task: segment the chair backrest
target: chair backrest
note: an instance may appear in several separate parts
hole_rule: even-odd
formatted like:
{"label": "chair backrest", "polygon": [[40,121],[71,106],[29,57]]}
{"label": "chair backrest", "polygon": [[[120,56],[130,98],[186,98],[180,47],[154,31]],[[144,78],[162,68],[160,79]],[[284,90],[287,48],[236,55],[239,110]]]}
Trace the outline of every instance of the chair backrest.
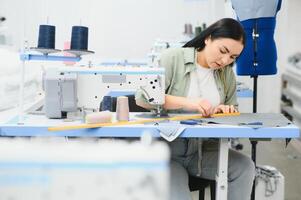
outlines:
{"label": "chair backrest", "polygon": [[[129,111],[132,112],[148,112],[150,111],[146,109],[137,105],[135,99],[135,95],[126,95],[124,96],[128,97],[129,105]],[[112,112],[116,112],[116,107],[117,97],[112,97],[112,106],[110,111]],[[104,102],[101,102],[100,105],[100,111],[102,111],[101,109],[102,107],[102,103]]]}

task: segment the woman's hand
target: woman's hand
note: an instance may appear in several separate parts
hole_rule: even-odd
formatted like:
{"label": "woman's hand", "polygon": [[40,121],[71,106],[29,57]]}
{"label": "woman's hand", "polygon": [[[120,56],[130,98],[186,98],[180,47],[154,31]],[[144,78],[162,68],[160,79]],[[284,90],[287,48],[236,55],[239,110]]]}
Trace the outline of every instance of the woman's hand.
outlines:
{"label": "woman's hand", "polygon": [[219,105],[216,107],[214,109],[212,114],[221,113],[233,113],[238,112],[233,105],[221,105],[223,104]]}
{"label": "woman's hand", "polygon": [[183,109],[188,111],[192,111],[194,112],[196,111],[200,113],[204,116],[206,117],[210,116],[213,110],[213,108],[211,104],[208,100],[199,98],[195,99],[192,99],[186,98],[183,105]]}

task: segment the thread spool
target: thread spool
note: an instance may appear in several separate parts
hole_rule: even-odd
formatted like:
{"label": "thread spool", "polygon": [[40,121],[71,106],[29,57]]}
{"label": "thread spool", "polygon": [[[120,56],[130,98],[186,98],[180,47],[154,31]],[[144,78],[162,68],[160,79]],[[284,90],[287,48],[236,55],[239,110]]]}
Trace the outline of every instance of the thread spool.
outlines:
{"label": "thread spool", "polygon": [[117,98],[116,113],[118,122],[119,121],[129,121],[129,104],[128,97],[124,96],[121,96]]}
{"label": "thread spool", "polygon": [[49,25],[40,25],[39,28],[38,44],[37,47],[33,47],[30,49],[37,51],[38,51],[44,54],[53,53],[60,51],[61,50],[55,49],[55,26]]}
{"label": "thread spool", "polygon": [[73,26],[72,28],[71,45],[71,49],[74,50],[87,50],[88,48],[88,27],[80,26]]}
{"label": "thread spool", "polygon": [[104,96],[102,102],[101,107],[101,111],[106,111],[104,110],[112,111],[112,97],[110,96]]}
{"label": "thread spool", "polygon": [[192,29],[192,25],[190,24],[185,24],[184,27],[184,34],[188,35],[192,35],[193,34]]}
{"label": "thread spool", "polygon": [[77,56],[80,56],[85,54],[94,53],[93,51],[88,51],[88,27],[82,26],[73,26],[72,28],[71,41],[71,45],[70,50],[65,50]]}
{"label": "thread spool", "polygon": [[39,48],[43,48],[54,49],[55,47],[55,26],[47,25],[40,25],[39,28],[38,49]]}
{"label": "thread spool", "polygon": [[196,26],[195,29],[195,36],[198,36],[202,31],[202,27],[200,26]]}
{"label": "thread spool", "polygon": [[111,123],[112,121],[112,113],[109,111],[101,111],[103,112],[99,112],[91,113],[86,115],[85,120],[87,124],[106,123]]}

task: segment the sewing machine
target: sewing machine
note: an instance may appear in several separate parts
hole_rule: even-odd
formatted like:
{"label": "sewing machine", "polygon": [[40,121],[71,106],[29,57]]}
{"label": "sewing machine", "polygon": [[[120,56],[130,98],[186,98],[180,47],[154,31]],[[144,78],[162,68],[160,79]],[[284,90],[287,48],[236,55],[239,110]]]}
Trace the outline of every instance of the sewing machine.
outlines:
{"label": "sewing machine", "polygon": [[62,118],[68,112],[73,112],[87,110],[98,111],[103,97],[114,91],[119,92],[130,92],[134,93],[138,89],[142,90],[145,96],[148,100],[150,104],[155,105],[157,114],[159,114],[165,101],[165,72],[163,68],[137,67],[119,67],[116,66],[112,67],[66,67],[48,70],[44,77],[45,99],[45,113],[48,118]]}

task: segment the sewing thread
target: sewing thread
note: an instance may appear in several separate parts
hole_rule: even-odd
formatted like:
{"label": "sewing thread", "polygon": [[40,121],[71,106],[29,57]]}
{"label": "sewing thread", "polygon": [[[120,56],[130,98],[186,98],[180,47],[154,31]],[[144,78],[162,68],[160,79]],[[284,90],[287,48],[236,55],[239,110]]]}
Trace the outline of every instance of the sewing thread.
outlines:
{"label": "sewing thread", "polygon": [[87,50],[88,48],[88,27],[80,26],[74,26],[72,27],[71,44],[71,50]]}
{"label": "sewing thread", "polygon": [[38,48],[53,49],[55,49],[55,26],[49,25],[40,25],[39,28],[38,44]]}
{"label": "sewing thread", "polygon": [[124,96],[121,96],[117,98],[116,113],[118,122],[119,121],[129,121],[129,104],[128,97]]}
{"label": "sewing thread", "polygon": [[112,111],[112,97],[110,96],[104,96],[102,102],[101,107],[101,111],[106,111],[104,110]]}

